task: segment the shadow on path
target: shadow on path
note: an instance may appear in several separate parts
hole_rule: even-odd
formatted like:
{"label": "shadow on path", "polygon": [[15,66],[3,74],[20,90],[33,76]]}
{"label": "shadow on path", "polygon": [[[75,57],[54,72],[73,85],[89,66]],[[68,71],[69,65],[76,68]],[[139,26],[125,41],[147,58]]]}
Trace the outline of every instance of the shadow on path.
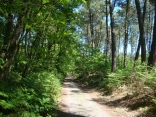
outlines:
{"label": "shadow on path", "polygon": [[86,116],[77,115],[70,113],[64,112],[59,110],[57,111],[58,115],[57,117],[84,117]]}
{"label": "shadow on path", "polygon": [[[116,108],[120,107],[123,108],[127,108],[129,112],[130,111],[134,111],[140,109],[138,108],[143,109],[147,109],[146,112],[143,112],[136,116],[137,117],[156,117],[156,108],[154,108],[154,106],[153,102],[149,101],[151,100],[149,96],[145,95],[146,96],[141,96],[133,95],[131,96],[127,95],[118,99],[114,100],[111,101],[100,98],[92,98],[92,101],[99,103],[101,105],[105,105],[109,107],[113,107]],[[94,87],[90,87],[84,86],[79,82],[75,80],[75,81],[82,90],[86,93],[90,93],[91,89],[94,89]],[[150,108],[147,108],[148,107]]]}
{"label": "shadow on path", "polygon": [[[74,113],[65,112],[61,110],[57,110],[57,112],[58,116],[56,117],[85,117],[85,116],[73,114]],[[73,82],[73,78],[72,75],[68,75],[67,78],[64,79],[63,86],[61,87],[68,88],[75,88],[75,86],[69,82]],[[72,90],[72,92],[76,93],[80,93],[79,92],[78,90]],[[66,105],[62,104],[61,103],[61,107],[66,108]],[[63,95],[67,95],[69,94],[63,93]]]}

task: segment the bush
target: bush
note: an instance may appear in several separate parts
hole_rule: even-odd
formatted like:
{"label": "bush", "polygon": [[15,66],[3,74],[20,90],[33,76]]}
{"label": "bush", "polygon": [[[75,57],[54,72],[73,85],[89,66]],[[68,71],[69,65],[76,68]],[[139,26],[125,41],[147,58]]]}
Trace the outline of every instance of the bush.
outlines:
{"label": "bush", "polygon": [[[61,88],[60,81],[63,77],[63,75],[59,75],[58,73],[42,72],[40,73],[32,73],[25,78],[24,78],[20,80],[13,80],[10,82],[8,82],[4,81],[0,83],[0,103],[1,115],[14,116],[33,117],[47,116],[52,115],[53,117],[56,116],[57,102],[56,104],[60,91],[60,86]],[[13,76],[19,76],[14,74]]]}
{"label": "bush", "polygon": [[82,76],[86,77],[84,76],[91,74],[101,75],[101,76],[107,73],[110,69],[110,62],[105,63],[104,61],[105,57],[102,53],[98,53],[92,56],[86,56],[82,58],[79,58],[76,62],[76,66],[74,71],[73,72],[76,78],[77,77]]}

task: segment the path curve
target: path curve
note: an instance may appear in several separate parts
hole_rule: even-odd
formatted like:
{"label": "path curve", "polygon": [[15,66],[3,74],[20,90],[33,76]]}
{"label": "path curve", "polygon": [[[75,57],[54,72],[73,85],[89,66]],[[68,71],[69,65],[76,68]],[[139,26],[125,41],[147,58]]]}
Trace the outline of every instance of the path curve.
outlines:
{"label": "path curve", "polygon": [[63,84],[62,93],[62,95],[60,99],[60,103],[59,105],[60,109],[58,117],[117,117],[116,113],[111,111],[111,109],[104,105],[101,105],[95,101],[95,97],[91,94],[82,90],[77,84],[72,81],[72,77],[73,78],[70,74],[69,76],[67,76]]}

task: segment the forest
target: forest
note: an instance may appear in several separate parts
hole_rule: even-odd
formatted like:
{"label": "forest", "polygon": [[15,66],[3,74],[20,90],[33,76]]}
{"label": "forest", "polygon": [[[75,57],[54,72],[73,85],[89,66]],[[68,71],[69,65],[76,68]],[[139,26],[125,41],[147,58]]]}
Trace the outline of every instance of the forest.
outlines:
{"label": "forest", "polygon": [[58,106],[57,102],[61,89],[61,85],[66,75],[72,73],[74,77],[86,86],[96,87],[105,89],[102,91],[109,96],[114,90],[120,90],[122,86],[126,87],[127,95],[131,98],[136,97],[145,101],[141,103],[147,103],[145,112],[156,113],[156,0],[71,0],[0,0],[0,117],[53,117],[57,116],[57,111]]}

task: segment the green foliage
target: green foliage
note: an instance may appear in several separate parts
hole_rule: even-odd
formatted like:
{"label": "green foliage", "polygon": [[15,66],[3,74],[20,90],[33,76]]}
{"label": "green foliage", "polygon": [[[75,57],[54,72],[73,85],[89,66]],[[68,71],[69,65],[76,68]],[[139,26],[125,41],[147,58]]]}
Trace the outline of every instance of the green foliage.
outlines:
{"label": "green foliage", "polygon": [[[14,80],[11,82],[1,82],[0,85],[0,107],[2,111],[1,111],[3,115],[8,115],[8,116],[13,114],[17,116],[31,117],[42,116],[48,115],[48,113],[53,113],[53,116],[55,116],[57,105],[57,101],[60,91],[60,86],[61,88],[60,81],[65,76],[59,74],[59,73],[42,72],[40,73],[35,73],[29,74],[26,78],[22,79],[19,81]],[[55,76],[55,74],[58,74],[58,75]]]}
{"label": "green foliage", "polygon": [[81,82],[85,84],[83,85],[92,86],[97,86],[102,83],[101,82],[103,78],[104,77],[105,77],[108,72],[109,70],[110,72],[110,66],[111,66],[109,61],[107,62],[105,62],[105,57],[102,53],[97,50],[94,50],[94,55],[86,55],[82,56],[82,55],[77,57],[75,61],[75,68],[73,72],[76,78],[77,76],[77,79],[83,81]]}
{"label": "green foliage", "polygon": [[123,69],[119,70],[119,69],[114,73],[110,72],[106,75],[108,76],[103,77],[103,80],[99,83],[99,87],[103,87],[105,88],[105,92],[107,93],[111,93],[114,89],[118,89],[119,87],[129,83],[129,81],[131,78],[131,74],[132,72],[131,67]]}
{"label": "green foliage", "polygon": [[99,84],[100,87],[104,87],[105,89],[105,93],[110,93],[114,90],[118,90],[118,88],[124,86],[122,85],[126,85],[129,89],[128,89],[132,94],[130,95],[136,95],[147,96],[151,98],[151,100],[155,106],[152,107],[155,108],[156,108],[156,99],[155,95],[156,91],[156,78],[155,80],[156,74],[156,68],[149,68],[145,63],[143,64],[138,64],[133,67],[128,67],[124,69],[119,70],[118,69],[116,73],[109,73],[106,78],[105,76],[103,79]]}
{"label": "green foliage", "polygon": [[106,72],[110,69],[109,64],[108,62],[107,65],[104,61],[105,56],[103,55],[101,54],[103,53],[99,53],[93,56],[78,57],[76,61],[76,67],[74,73],[75,71],[75,75],[80,76],[87,73],[88,74],[94,74],[92,73],[99,74],[103,74],[108,73]]}
{"label": "green foliage", "polygon": [[38,117],[43,116],[54,117],[56,112],[57,106],[57,102],[58,96],[60,92],[60,85],[63,81],[63,79],[67,73],[72,71],[74,66],[74,58],[77,53],[77,43],[75,38],[78,34],[75,34],[76,27],[75,26],[79,20],[78,21],[75,15],[77,14],[72,11],[83,2],[86,0],[78,0],[74,1],[66,0],[59,0],[55,2],[51,0],[35,1],[22,1],[18,0],[13,2],[11,1],[4,1],[0,3],[0,22],[1,26],[0,31],[0,43],[2,46],[0,49],[0,56],[3,58],[0,58],[0,78],[0,87],[0,108],[1,112],[0,115],[7,116]]}
{"label": "green foliage", "polygon": [[[83,78],[84,83],[87,85],[104,87],[109,90],[115,89],[123,85],[131,85],[134,92],[139,94],[144,93],[144,94],[149,93],[154,103],[155,102],[156,76],[156,68],[149,70],[147,66],[139,63],[133,68],[133,63],[128,60],[126,62],[127,68],[123,70],[122,58],[122,54],[118,57],[117,68],[118,69],[116,73],[110,73],[111,61],[109,57],[112,52],[108,52],[107,58],[102,52],[104,48],[106,49],[107,42],[106,38],[105,25],[106,23],[105,18],[103,18],[106,5],[105,2],[99,1],[91,1],[87,4],[87,0],[62,0],[54,1],[50,0],[24,1],[17,0],[13,2],[8,0],[0,2],[0,44],[2,45],[0,48],[0,71],[0,83],[0,109],[1,111],[0,116],[22,116],[26,117],[55,116],[55,111],[57,108],[57,100],[60,90],[60,85],[63,81],[63,79],[67,73],[73,72],[75,76]],[[125,4],[120,6],[124,8],[119,9],[115,16],[116,28],[116,38],[119,43],[117,50],[121,50],[123,36],[125,31],[123,27],[124,20]],[[138,36],[136,23],[135,10],[133,4],[131,8],[129,21],[130,29],[128,30],[130,33],[128,37],[131,37],[130,45],[134,47],[136,46],[136,39]],[[146,18],[145,20],[151,27],[153,22],[150,18]],[[153,16],[152,12],[152,7],[148,4],[149,11],[148,9],[149,16]],[[144,27],[148,30],[146,36],[150,32],[152,32],[150,27]],[[88,13],[95,14],[90,18]],[[80,4],[84,2],[84,6]],[[129,54],[126,58],[130,58]],[[153,0],[150,0],[151,4]],[[95,30],[91,30],[92,27]],[[134,51],[130,53],[134,54]],[[89,21],[91,19],[94,21]],[[106,63],[106,59],[108,59]]]}
{"label": "green foliage", "polygon": [[128,82],[126,81],[129,81],[129,78],[131,77],[129,77],[131,73],[131,69],[125,68],[126,69],[118,70],[114,73],[109,73],[108,76],[109,84],[108,85],[109,87],[114,86],[117,88],[118,87]]}

